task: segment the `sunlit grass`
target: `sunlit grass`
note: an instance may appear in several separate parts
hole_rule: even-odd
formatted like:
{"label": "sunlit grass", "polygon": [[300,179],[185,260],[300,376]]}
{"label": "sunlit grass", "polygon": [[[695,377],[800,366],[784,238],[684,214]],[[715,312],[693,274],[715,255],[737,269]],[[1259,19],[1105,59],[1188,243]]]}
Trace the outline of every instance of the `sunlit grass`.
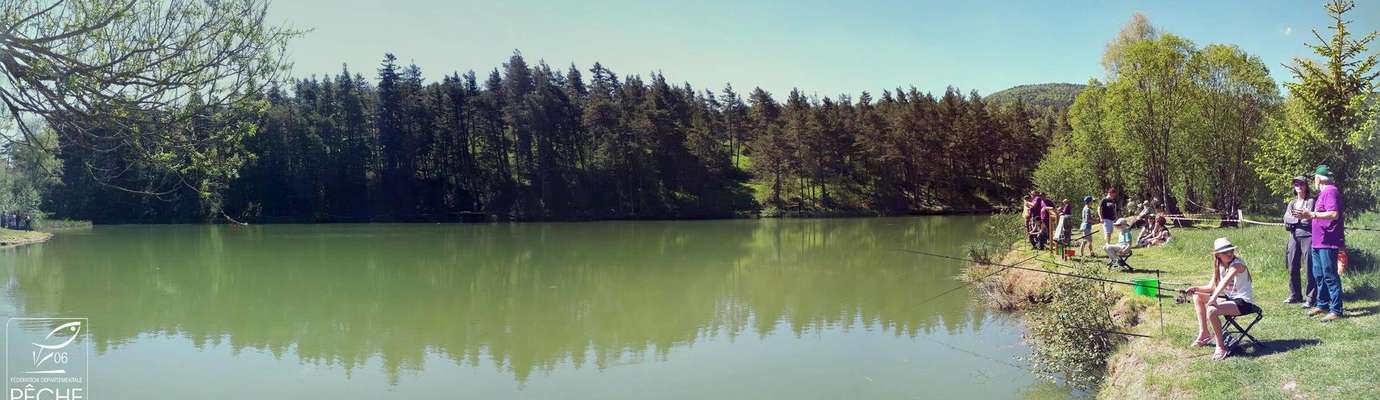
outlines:
{"label": "sunlit grass", "polygon": [[[1165,283],[1202,284],[1211,277],[1209,249],[1213,238],[1228,236],[1252,270],[1257,303],[1263,308],[1266,317],[1251,332],[1271,349],[1252,349],[1221,362],[1211,360],[1212,348],[1192,348],[1188,346],[1198,330],[1191,306],[1164,299],[1164,335],[1161,331],[1156,307],[1149,307],[1136,331],[1155,338],[1131,340],[1111,357],[1109,376],[1098,396],[1104,398],[1376,398],[1374,382],[1380,381],[1380,317],[1375,316],[1380,305],[1376,289],[1380,279],[1375,263],[1376,249],[1380,249],[1380,232],[1351,231],[1347,238],[1352,264],[1343,279],[1347,318],[1326,325],[1306,316],[1298,305],[1280,303],[1288,295],[1288,277],[1283,261],[1286,232],[1277,227],[1254,226],[1249,228],[1179,229],[1171,243],[1163,247],[1138,250],[1131,262],[1137,269],[1162,269]],[[1116,273],[1116,277],[1127,281],[1135,275]]]}
{"label": "sunlit grass", "polygon": [[50,236],[50,233],[33,231],[15,230],[0,228],[0,245],[6,245],[36,241],[40,241]]}

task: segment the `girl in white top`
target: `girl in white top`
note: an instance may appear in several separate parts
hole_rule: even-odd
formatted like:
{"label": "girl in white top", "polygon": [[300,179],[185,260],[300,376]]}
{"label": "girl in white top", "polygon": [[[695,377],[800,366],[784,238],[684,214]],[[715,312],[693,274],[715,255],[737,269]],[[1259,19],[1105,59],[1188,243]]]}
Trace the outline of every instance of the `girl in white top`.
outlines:
{"label": "girl in white top", "polygon": [[1187,294],[1192,295],[1199,324],[1198,338],[1193,342],[1193,346],[1207,346],[1210,340],[1217,346],[1213,359],[1218,360],[1224,359],[1230,355],[1230,351],[1223,344],[1220,316],[1236,316],[1258,311],[1258,307],[1253,304],[1253,292],[1250,273],[1244,261],[1234,255],[1235,248],[1227,238],[1219,238],[1214,241],[1212,281],[1206,285],[1187,289]]}

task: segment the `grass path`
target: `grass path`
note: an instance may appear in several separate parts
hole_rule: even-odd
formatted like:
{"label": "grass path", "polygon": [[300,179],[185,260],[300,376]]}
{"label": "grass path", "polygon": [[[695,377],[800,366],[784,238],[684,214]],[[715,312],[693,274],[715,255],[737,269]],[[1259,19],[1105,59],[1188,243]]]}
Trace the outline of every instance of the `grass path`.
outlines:
{"label": "grass path", "polygon": [[[1109,370],[1098,396],[1109,399],[1138,398],[1273,399],[1307,398],[1312,399],[1380,399],[1380,317],[1379,274],[1375,255],[1380,252],[1380,232],[1350,232],[1347,238],[1352,266],[1343,278],[1346,319],[1326,324],[1305,316],[1299,305],[1281,303],[1288,293],[1288,277],[1282,261],[1287,232],[1277,227],[1254,226],[1246,228],[1178,229],[1172,242],[1162,247],[1137,250],[1130,263],[1138,269],[1162,269],[1164,282],[1202,284],[1211,278],[1209,250],[1213,238],[1228,236],[1238,247],[1238,253],[1251,268],[1257,303],[1264,309],[1265,317],[1251,332],[1270,349],[1250,348],[1224,361],[1211,360],[1212,348],[1192,348],[1188,346],[1198,330],[1191,305],[1164,300],[1164,335],[1160,331],[1159,316],[1154,300],[1141,297],[1139,301],[1149,303],[1133,332],[1155,336],[1151,338],[1136,338],[1122,345],[1109,361]],[[1110,273],[1110,278],[1126,280],[1146,274]],[[1131,287],[1120,288],[1130,295]]]}

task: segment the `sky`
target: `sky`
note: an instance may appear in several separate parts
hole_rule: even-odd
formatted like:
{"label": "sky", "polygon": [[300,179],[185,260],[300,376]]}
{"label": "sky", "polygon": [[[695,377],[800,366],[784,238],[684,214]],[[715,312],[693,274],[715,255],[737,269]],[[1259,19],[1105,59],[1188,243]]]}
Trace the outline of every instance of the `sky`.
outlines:
{"label": "sky", "polygon": [[[1296,56],[1313,56],[1305,44],[1314,42],[1312,28],[1327,36],[1329,20],[1320,1],[996,1],[813,1],[664,1],[273,0],[269,20],[309,31],[288,45],[295,78],[339,73],[343,64],[371,78],[385,52],[393,52],[403,64],[415,63],[432,82],[452,72],[477,71],[481,79],[519,49],[531,66],[542,60],[563,70],[573,62],[587,77],[590,66],[597,61],[621,75],[661,72],[669,81],[718,90],[730,82],[740,94],[759,86],[781,98],[793,88],[821,97],[914,86],[923,91],[942,92],[947,85],[985,94],[1021,84],[1056,82],[1082,83],[1105,76],[1099,61],[1105,45],[1137,11],[1146,15],[1153,25],[1203,46],[1212,43],[1234,44],[1263,59],[1277,82],[1293,80],[1283,66]],[[1380,1],[1362,1],[1350,14],[1353,32],[1380,31]]]}

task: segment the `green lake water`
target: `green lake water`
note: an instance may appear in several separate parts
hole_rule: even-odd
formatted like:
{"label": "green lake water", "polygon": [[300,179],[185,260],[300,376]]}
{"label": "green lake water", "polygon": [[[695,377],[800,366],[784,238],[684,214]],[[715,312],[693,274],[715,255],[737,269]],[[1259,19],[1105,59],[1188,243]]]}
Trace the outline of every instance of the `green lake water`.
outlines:
{"label": "green lake water", "polygon": [[[978,239],[980,216],[902,218],[492,224],[411,224],[221,226],[99,226],[89,231],[60,234],[47,243],[0,251],[0,315],[8,317],[84,317],[90,346],[88,396],[93,399],[230,398],[701,399],[1062,398],[1069,392],[1035,378],[1018,358],[1027,354],[1017,318],[983,310],[965,288],[927,302],[933,295],[956,286],[960,263],[899,252],[905,248],[960,255],[964,244]],[[23,362],[30,355],[11,353],[7,362]]]}

